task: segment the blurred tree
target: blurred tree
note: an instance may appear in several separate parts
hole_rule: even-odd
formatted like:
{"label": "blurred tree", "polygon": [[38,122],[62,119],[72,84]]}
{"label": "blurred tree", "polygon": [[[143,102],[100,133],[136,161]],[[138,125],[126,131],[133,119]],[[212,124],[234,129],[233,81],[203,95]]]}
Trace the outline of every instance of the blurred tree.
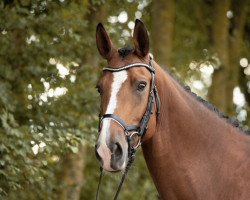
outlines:
{"label": "blurred tree", "polygon": [[[139,3],[133,4],[123,1],[124,8],[120,7],[121,0],[112,2],[83,0],[79,1],[52,1],[48,0],[34,1],[27,1],[15,1],[5,4],[1,1],[0,8],[0,118],[0,195],[2,199],[79,199],[80,194],[82,199],[93,199],[97,183],[99,171],[93,148],[97,131],[98,110],[99,110],[97,94],[94,88],[100,70],[99,65],[101,60],[96,50],[95,43],[95,26],[100,21],[104,21],[110,31],[115,25],[118,30],[123,30],[124,40],[120,40],[120,34],[113,32],[111,34],[118,45],[124,45],[129,37],[127,24],[118,22],[114,24],[106,22],[119,15],[126,9],[131,10],[131,13],[124,13],[134,22],[134,14]],[[139,167],[134,169],[128,183],[124,188],[123,198],[130,198],[135,195],[129,191],[138,189],[133,187],[139,180],[142,192],[137,193],[138,198],[156,198],[155,189],[149,179],[142,157],[138,155]],[[117,178],[111,177],[104,182],[104,188],[110,188],[105,192],[105,196],[112,196],[117,186]]]}
{"label": "blurred tree", "polygon": [[[60,188],[58,197],[63,200],[71,199],[72,200],[76,200],[80,198],[81,188],[83,184],[84,180],[83,174],[84,168],[84,160],[86,149],[86,145],[81,144],[78,153],[67,153],[63,159],[63,162],[59,180],[60,180],[63,186]],[[103,2],[95,2],[88,0],[88,5],[87,3],[88,8],[86,13],[84,17],[88,24],[89,29],[88,29],[90,33],[94,36],[96,24],[106,18],[107,18],[104,5],[103,7]],[[83,58],[84,62],[91,66],[98,66],[98,60],[97,56],[93,55],[92,50],[84,53]]]}
{"label": "blurred tree", "polygon": [[83,173],[84,167],[84,158],[86,155],[85,150],[85,146],[81,145],[78,152],[76,153],[67,153],[63,159],[62,166],[62,170],[58,177],[58,181],[60,181],[60,183],[61,187],[59,191],[58,196],[60,200],[68,200],[68,199],[72,200],[76,200],[80,199],[80,195],[83,184],[84,177]]}
{"label": "blurred tree", "polygon": [[[223,111],[231,116],[235,115],[235,107],[233,104],[233,91],[235,87],[240,85],[240,67],[239,62],[242,55],[242,49],[244,29],[246,23],[247,9],[248,8],[247,1],[243,0],[238,2],[234,1],[225,0],[221,1],[214,1],[214,16],[212,30],[212,38],[214,49],[218,56],[220,60],[220,64],[216,70],[213,76],[213,82],[212,86],[210,90],[210,97],[211,101],[217,105]],[[249,96],[249,94],[244,88],[245,96]]]}
{"label": "blurred tree", "polygon": [[[224,71],[229,68],[229,54],[228,38],[229,22],[227,18],[226,14],[230,7],[230,0],[225,0],[221,1],[214,1],[214,13],[212,27],[212,38],[214,49],[221,62],[213,75],[213,82],[212,86],[210,90],[210,100],[224,112],[232,114],[233,108],[232,97],[232,87],[229,92],[227,89],[228,81],[228,76],[230,75],[229,71]],[[230,97],[228,94],[230,91],[231,93]]]}
{"label": "blurred tree", "polygon": [[[249,38],[246,38],[247,32],[247,23],[249,19],[249,1],[244,0],[240,1],[230,0],[217,1],[213,0],[201,0],[188,2],[167,0],[168,1],[152,1],[149,8],[152,16],[150,21],[151,37],[151,42],[156,59],[164,66],[174,66],[176,75],[180,76],[193,86],[194,80],[200,80],[205,87],[202,89],[203,97],[207,97],[206,87],[209,91],[208,97],[210,101],[222,111],[230,116],[235,116],[244,109],[248,110],[249,100],[249,73],[243,68],[239,64],[241,58],[244,56],[249,59],[249,55],[245,52],[249,50]],[[247,103],[242,107],[236,106],[233,100],[233,91],[238,86],[244,94]],[[210,67],[211,64],[214,68],[212,76],[212,85],[208,79],[204,80],[202,72],[204,68]],[[239,116],[240,121],[243,121]],[[189,68],[185,67],[189,65]]]}
{"label": "blurred tree", "polygon": [[[83,159],[77,159],[80,163],[70,163],[74,154],[82,152],[81,143],[88,139],[89,128],[97,119],[96,114],[98,110],[94,86],[97,75],[95,66],[90,65],[82,59],[83,55],[96,51],[92,47],[93,36],[89,32],[86,18],[88,1],[13,1],[1,8],[0,17],[0,29],[1,33],[0,42],[1,46],[0,53],[1,77],[0,81],[1,93],[0,102],[1,108],[0,112],[1,118],[0,131],[1,135],[0,160],[0,195],[8,199],[53,199],[57,198],[58,192],[66,184],[72,184],[63,172],[57,181],[55,174],[60,173],[62,166],[71,165],[77,174],[74,181],[79,185],[82,181]],[[78,194],[81,185],[77,186]],[[91,129],[94,134],[96,129]]]}
{"label": "blurred tree", "polygon": [[174,33],[175,15],[175,1],[173,0],[159,0],[157,1],[152,1],[152,6],[151,13],[152,11],[151,26],[151,42],[155,58],[159,63],[159,64],[163,64],[165,66],[171,67],[172,56],[173,42]]}

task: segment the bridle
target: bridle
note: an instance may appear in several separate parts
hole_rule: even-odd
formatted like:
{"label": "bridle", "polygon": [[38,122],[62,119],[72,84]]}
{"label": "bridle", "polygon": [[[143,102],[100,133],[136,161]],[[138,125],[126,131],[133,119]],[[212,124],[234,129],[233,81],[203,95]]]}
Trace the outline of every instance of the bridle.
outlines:
{"label": "bridle", "polygon": [[[159,96],[155,82],[155,69],[152,63],[152,58],[150,55],[149,64],[143,63],[137,62],[139,63],[134,63],[120,67],[116,68],[107,67],[103,68],[103,71],[116,72],[127,70],[131,68],[140,67],[144,67],[150,71],[151,75],[151,80],[150,91],[147,105],[146,110],[139,124],[140,125],[128,125],[118,116],[114,114],[105,114],[99,117],[99,131],[100,131],[102,124],[103,120],[105,119],[109,119],[114,121],[121,126],[124,130],[125,135],[127,139],[128,145],[128,162],[123,175],[117,191],[115,195],[114,200],[116,200],[117,199],[123,183],[128,172],[133,162],[135,157],[136,149],[140,146],[141,142],[141,138],[145,135],[146,132],[148,127],[148,123],[152,114],[153,114],[153,106],[154,100],[155,98],[156,106],[156,113],[158,117],[160,113],[160,100]],[[101,171],[96,196],[96,200],[100,199],[99,198],[100,183],[101,183],[103,168],[102,170],[102,166],[100,169]],[[139,139],[136,145],[134,147],[131,143],[133,135],[137,135]]]}
{"label": "bridle", "polygon": [[150,56],[149,65],[144,63],[135,63],[127,65],[122,67],[116,68],[111,68],[109,67],[103,68],[103,71],[117,72],[130,69],[130,68],[139,67],[144,67],[150,71],[151,75],[151,85],[146,110],[141,120],[139,125],[127,125],[119,116],[112,114],[104,114],[104,115],[100,117],[99,126],[99,130],[101,127],[101,125],[104,119],[110,119],[114,121],[120,125],[123,128],[126,135],[126,136],[130,135],[127,133],[133,132],[137,133],[137,135],[141,137],[145,134],[150,117],[152,113],[154,100],[155,98],[156,102],[156,112],[158,116],[160,112],[160,101],[157,89],[155,83],[155,70],[152,64],[152,59]]}

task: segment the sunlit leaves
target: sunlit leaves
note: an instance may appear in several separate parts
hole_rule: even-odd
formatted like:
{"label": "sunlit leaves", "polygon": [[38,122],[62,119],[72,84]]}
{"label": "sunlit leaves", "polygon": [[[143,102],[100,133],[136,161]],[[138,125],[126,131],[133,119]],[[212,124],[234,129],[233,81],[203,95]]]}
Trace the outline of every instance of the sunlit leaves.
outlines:
{"label": "sunlit leaves", "polygon": [[[91,134],[88,130],[94,122],[94,118],[81,128],[82,123],[97,111],[95,90],[91,88],[95,83],[97,75],[93,66],[86,64],[86,53],[94,50],[89,42],[90,36],[86,28],[87,22],[82,18],[87,11],[87,1],[73,3],[68,1],[44,1],[16,1],[8,5],[0,13],[0,43],[1,47],[0,52],[0,142],[0,196],[8,195],[8,199],[16,199],[16,193],[22,199],[54,199],[57,179],[56,175],[62,155],[67,152],[77,153],[79,144],[83,143],[85,131]],[[57,67],[50,62],[50,58],[54,58],[61,66]],[[63,65],[69,70],[66,74],[61,71]],[[25,192],[29,188],[29,193]]]}

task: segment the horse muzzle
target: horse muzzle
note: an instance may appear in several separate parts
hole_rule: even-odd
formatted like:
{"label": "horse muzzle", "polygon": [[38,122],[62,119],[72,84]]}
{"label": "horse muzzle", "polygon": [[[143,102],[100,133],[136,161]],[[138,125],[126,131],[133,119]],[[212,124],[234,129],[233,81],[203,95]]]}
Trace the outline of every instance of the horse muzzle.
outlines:
{"label": "horse muzzle", "polygon": [[97,159],[99,160],[103,169],[107,171],[114,172],[124,170],[126,166],[127,160],[127,156],[128,154],[127,149],[128,147],[126,143],[122,143],[118,141],[110,141],[108,144],[104,143],[97,142],[95,149]]}

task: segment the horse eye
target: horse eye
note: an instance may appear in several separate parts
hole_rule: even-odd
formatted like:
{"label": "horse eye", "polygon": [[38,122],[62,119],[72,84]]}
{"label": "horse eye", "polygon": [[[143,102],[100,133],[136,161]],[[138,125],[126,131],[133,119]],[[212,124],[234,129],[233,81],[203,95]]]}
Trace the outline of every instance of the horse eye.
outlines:
{"label": "horse eye", "polygon": [[146,82],[140,82],[137,87],[138,92],[139,91],[143,91],[144,90],[146,86]]}

